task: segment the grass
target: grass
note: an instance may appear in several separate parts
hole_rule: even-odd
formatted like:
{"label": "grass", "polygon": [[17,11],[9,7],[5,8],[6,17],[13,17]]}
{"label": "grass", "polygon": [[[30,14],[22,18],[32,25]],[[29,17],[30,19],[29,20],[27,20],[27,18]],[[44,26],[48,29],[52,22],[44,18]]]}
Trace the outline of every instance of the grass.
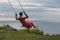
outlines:
{"label": "grass", "polygon": [[[0,32],[0,40],[60,40],[60,35],[44,35],[42,31],[40,31],[38,29],[33,29],[31,30],[31,33],[28,33],[27,29],[19,30],[19,31],[17,31],[14,29],[15,31],[12,30],[12,31],[9,32]],[[12,32],[13,31],[13,32]]]}

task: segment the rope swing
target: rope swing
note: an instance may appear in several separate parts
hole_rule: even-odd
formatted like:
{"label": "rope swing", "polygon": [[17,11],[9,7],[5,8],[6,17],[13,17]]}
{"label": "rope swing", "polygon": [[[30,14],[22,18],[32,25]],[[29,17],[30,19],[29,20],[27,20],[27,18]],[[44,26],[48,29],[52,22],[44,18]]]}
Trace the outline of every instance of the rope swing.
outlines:
{"label": "rope swing", "polygon": [[9,0],[8,1],[14,13],[16,13],[15,9],[14,9]]}
{"label": "rope swing", "polygon": [[[14,12],[15,14],[16,12],[9,0],[8,1],[11,7]],[[23,9],[20,1],[18,0],[21,10],[22,8],[22,12],[25,10]]]}
{"label": "rope swing", "polygon": [[23,9],[20,1],[18,0],[20,6],[22,10],[23,11],[25,10]]}
{"label": "rope swing", "polygon": [[[24,20],[28,18],[28,15],[27,15],[22,7],[21,2],[18,0],[19,5],[22,11],[21,13],[20,11],[20,14],[19,14],[21,17],[19,18],[17,18],[17,14],[15,10],[9,0],[8,1],[12,9],[15,13],[15,17],[17,21],[18,19],[22,24],[24,27],[28,28],[28,32],[30,32],[30,28],[33,26],[35,29],[36,27],[32,22],[28,22]],[[23,11],[24,14],[26,17],[22,18],[23,13],[22,15],[22,13]],[[38,26],[37,29],[39,29]]]}

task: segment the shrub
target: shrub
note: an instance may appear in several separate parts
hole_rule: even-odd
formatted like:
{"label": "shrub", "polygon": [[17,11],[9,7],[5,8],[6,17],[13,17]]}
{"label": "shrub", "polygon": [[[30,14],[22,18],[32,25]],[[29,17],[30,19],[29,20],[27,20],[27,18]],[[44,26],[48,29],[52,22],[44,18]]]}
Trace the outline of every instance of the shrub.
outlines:
{"label": "shrub", "polygon": [[39,34],[39,35],[43,35],[43,31],[41,31],[38,29],[32,29],[32,31],[31,29],[32,33]]}

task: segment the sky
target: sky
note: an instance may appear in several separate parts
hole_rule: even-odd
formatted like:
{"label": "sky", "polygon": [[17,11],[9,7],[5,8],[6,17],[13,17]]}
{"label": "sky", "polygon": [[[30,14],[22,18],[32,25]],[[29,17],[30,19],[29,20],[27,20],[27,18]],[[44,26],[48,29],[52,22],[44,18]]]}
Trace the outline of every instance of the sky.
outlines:
{"label": "sky", "polygon": [[[29,16],[31,20],[42,20],[56,22],[60,22],[60,0],[19,0],[24,10]],[[15,14],[8,1],[8,0],[0,0],[0,21],[11,21],[15,20]],[[20,5],[19,7],[19,3],[18,0],[9,0],[14,9],[15,9],[15,10],[17,14],[22,11]]]}

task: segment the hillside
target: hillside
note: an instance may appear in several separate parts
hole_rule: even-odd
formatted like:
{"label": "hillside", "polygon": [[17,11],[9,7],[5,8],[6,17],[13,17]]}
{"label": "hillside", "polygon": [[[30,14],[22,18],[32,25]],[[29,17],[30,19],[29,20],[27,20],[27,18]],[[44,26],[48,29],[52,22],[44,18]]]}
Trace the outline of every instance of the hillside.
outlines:
{"label": "hillside", "polygon": [[37,29],[33,29],[32,28],[31,33],[28,33],[27,29],[19,30],[17,30],[13,28],[8,25],[4,25],[3,27],[0,27],[0,40],[60,40],[60,35],[48,35],[50,34],[44,35],[42,31],[40,31]]}

